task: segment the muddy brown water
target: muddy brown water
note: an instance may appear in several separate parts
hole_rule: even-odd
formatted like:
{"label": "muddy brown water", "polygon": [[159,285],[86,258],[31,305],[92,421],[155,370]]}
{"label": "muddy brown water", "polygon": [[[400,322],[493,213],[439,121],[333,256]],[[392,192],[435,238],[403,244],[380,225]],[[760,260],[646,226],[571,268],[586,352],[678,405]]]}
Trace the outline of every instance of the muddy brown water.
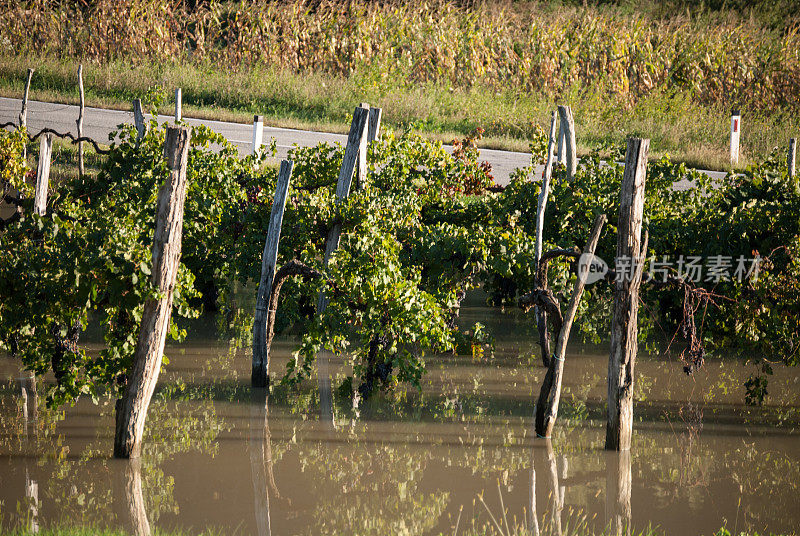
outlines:
{"label": "muddy brown water", "polygon": [[[549,441],[532,437],[533,400],[544,371],[539,362],[529,317],[472,306],[461,315],[465,325],[481,320],[495,337],[495,350],[482,356],[430,357],[422,391],[402,391],[367,402],[356,413],[344,399],[334,399],[332,413],[323,411],[314,382],[297,390],[278,388],[267,398],[249,390],[249,353],[218,339],[209,320],[186,343],[167,347],[169,362],[150,412],[144,455],[138,463],[110,459],[113,435],[113,402],[83,400],[60,415],[42,407],[24,423],[17,361],[0,356],[0,521],[2,528],[111,527],[142,533],[148,529],[192,533],[210,530],[223,534],[481,534],[583,534],[607,530],[618,535],[652,528],[669,535],[713,534],[718,530],[793,533],[800,525],[800,379],[797,369],[779,368],[771,379],[764,408],[745,407],[743,383],[753,371],[736,359],[712,360],[691,378],[675,358],[639,356],[634,448],[628,456],[603,451],[606,348],[573,345],[567,359],[563,400],[556,435]],[[280,375],[295,346],[290,340],[276,341],[274,368]],[[334,360],[333,371],[341,379],[348,367]]]}

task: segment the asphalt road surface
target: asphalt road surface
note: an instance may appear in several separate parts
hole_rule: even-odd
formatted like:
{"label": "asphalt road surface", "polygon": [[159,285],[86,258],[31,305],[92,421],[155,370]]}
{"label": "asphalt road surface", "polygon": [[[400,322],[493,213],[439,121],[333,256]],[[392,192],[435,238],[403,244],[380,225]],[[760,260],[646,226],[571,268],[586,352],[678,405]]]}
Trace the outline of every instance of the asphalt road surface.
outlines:
{"label": "asphalt road surface", "polygon": [[[73,105],[35,101],[28,101],[27,124],[29,133],[34,134],[47,126],[61,133],[69,132],[76,134],[76,122],[78,115],[78,107]],[[346,135],[264,126],[263,138],[266,144],[274,137],[277,143],[277,155],[279,159],[286,158],[289,149],[293,146],[312,146],[324,141],[346,144]],[[107,143],[111,132],[115,131],[118,124],[133,123],[133,111],[129,112],[86,107],[84,118],[84,135],[100,143]],[[492,165],[492,172],[498,185],[508,184],[511,172],[530,163],[529,153],[485,149],[480,149],[480,159],[487,161]],[[247,154],[252,151],[253,124],[247,124],[195,119],[185,117],[184,122],[189,125],[206,125],[223,136],[238,147],[241,154]],[[17,122],[22,100],[0,97],[0,123]],[[174,120],[172,116],[159,115],[158,122],[168,122]],[[713,177],[724,177],[724,172],[704,172]],[[541,173],[541,169],[537,169],[537,174]]]}

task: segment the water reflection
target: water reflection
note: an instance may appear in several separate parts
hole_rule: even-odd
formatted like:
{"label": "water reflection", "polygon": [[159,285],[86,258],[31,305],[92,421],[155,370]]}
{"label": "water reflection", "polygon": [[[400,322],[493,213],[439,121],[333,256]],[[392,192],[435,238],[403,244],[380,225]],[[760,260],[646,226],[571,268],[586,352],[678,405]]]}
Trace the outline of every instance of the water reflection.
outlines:
{"label": "water reflection", "polygon": [[622,536],[630,536],[632,532],[632,513],[631,509],[632,477],[631,452],[627,450],[620,452],[613,452],[609,451],[605,453],[607,473],[606,480],[606,517],[611,535]]}
{"label": "water reflection", "polygon": [[[775,374],[772,406],[754,411],[736,404],[738,395],[725,390],[747,377],[748,370],[709,363],[707,371],[690,380],[670,370],[671,363],[641,360],[634,449],[628,454],[603,451],[602,400],[607,355],[575,352],[567,362],[563,417],[552,440],[532,439],[530,414],[543,368],[521,353],[522,341],[499,342],[494,357],[434,357],[421,393],[398,391],[363,404],[357,419],[350,402],[312,384],[295,389],[274,388],[271,394],[250,390],[248,358],[204,341],[169,349],[170,361],[151,409],[145,451],[139,466],[109,459],[113,425],[111,402],[81,403],[62,416],[43,407],[9,360],[0,364],[0,464],[1,529],[35,530],[77,523],[85,526],[122,527],[138,535],[171,530],[194,532],[210,527],[221,533],[265,534],[526,534],[552,536],[606,530],[615,535],[632,535],[653,524],[668,534],[712,534],[726,523],[731,531],[787,532],[800,525],[800,436],[792,429],[799,424],[796,369]],[[290,357],[291,345],[279,342],[274,355],[277,366]],[[341,365],[334,359],[326,377],[341,373]]]}
{"label": "water reflection", "polygon": [[115,465],[123,465],[121,473],[124,475],[124,503],[127,514],[127,527],[134,536],[150,536],[151,532],[146,509],[142,486],[141,463],[141,459],[131,459],[115,462]]}

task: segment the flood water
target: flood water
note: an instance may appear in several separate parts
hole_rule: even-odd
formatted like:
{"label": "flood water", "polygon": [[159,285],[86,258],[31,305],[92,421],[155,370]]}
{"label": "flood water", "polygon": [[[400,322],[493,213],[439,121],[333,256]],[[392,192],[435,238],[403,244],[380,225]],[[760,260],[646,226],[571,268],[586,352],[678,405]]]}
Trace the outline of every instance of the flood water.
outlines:
{"label": "flood water", "polygon": [[[368,401],[355,413],[346,401],[336,398],[330,411],[320,400],[314,382],[298,389],[276,388],[267,400],[249,389],[249,352],[218,339],[211,318],[184,343],[167,348],[169,362],[150,410],[143,457],[137,463],[110,459],[113,437],[113,402],[83,400],[60,415],[43,407],[23,413],[17,361],[0,356],[0,521],[4,529],[75,526],[116,527],[139,534],[149,530],[238,534],[500,534],[512,534],[637,533],[652,526],[669,535],[713,534],[724,525],[731,531],[792,532],[800,525],[800,376],[797,370],[780,368],[770,380],[768,398],[761,409],[744,406],[744,382],[753,371],[734,359],[712,361],[690,378],[675,358],[640,356],[637,366],[637,396],[634,445],[629,455],[603,451],[607,348],[573,345],[566,362],[565,386],[556,434],[551,441],[532,437],[532,407],[544,370],[539,361],[531,318],[514,311],[469,307],[461,313],[464,325],[481,320],[496,339],[493,355],[430,358],[422,392],[404,390]],[[289,340],[277,341],[271,372],[279,377],[294,345]],[[333,362],[335,375],[347,372]]]}

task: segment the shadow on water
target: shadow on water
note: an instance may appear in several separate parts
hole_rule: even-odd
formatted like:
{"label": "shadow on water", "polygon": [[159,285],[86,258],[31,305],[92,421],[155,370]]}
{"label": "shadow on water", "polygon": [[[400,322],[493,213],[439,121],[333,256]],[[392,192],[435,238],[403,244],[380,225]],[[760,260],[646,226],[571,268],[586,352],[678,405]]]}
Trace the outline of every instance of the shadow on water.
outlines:
{"label": "shadow on water", "polygon": [[[736,361],[711,362],[694,378],[683,377],[676,362],[644,358],[637,365],[639,377],[633,450],[624,454],[604,452],[603,402],[607,356],[592,348],[577,348],[568,356],[563,408],[553,440],[536,439],[531,429],[532,404],[543,370],[528,349],[533,333],[513,332],[520,319],[478,311],[499,335],[494,351],[481,356],[442,356],[428,359],[429,372],[420,392],[400,390],[374,398],[354,410],[350,401],[338,398],[330,384],[320,392],[315,383],[294,389],[250,390],[248,353],[210,340],[194,340],[168,349],[170,361],[151,407],[142,459],[132,462],[111,459],[114,403],[82,401],[62,413],[46,408],[13,359],[0,359],[0,528],[30,531],[63,526],[116,527],[140,536],[157,531],[214,531],[227,534],[494,534],[571,535],[604,531],[616,535],[637,534],[653,525],[663,534],[713,534],[723,525],[732,531],[790,532],[800,525],[800,458],[798,373],[789,369],[776,373],[765,408],[745,408],[741,385],[750,372]],[[274,353],[278,371],[290,357],[292,342],[277,343]],[[340,359],[332,358],[328,370],[335,383],[348,372]]]}

